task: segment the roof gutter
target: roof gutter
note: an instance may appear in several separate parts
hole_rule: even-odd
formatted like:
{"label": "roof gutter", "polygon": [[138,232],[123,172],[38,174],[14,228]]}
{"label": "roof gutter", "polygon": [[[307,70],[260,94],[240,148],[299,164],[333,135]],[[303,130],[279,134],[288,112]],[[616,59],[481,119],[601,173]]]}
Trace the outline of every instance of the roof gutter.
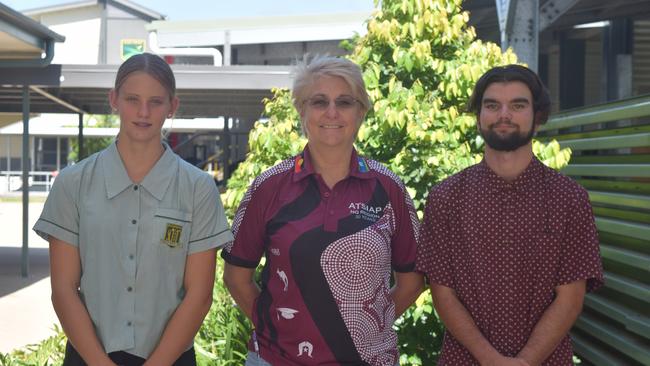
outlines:
{"label": "roof gutter", "polygon": [[47,39],[45,42],[45,49],[43,54],[41,58],[25,59],[14,59],[0,60],[0,68],[27,67],[44,67],[49,66],[54,56],[54,47],[55,41],[51,39]]}
{"label": "roof gutter", "polygon": [[17,30],[18,38],[34,47],[42,48],[43,52],[40,57],[23,59],[18,58],[14,59],[6,59],[0,60],[0,67],[10,68],[15,67],[45,67],[50,64],[54,56],[54,46],[55,42],[65,42],[65,37],[54,32],[40,23],[8,7],[0,2],[0,24],[6,24],[11,34],[12,28]]}

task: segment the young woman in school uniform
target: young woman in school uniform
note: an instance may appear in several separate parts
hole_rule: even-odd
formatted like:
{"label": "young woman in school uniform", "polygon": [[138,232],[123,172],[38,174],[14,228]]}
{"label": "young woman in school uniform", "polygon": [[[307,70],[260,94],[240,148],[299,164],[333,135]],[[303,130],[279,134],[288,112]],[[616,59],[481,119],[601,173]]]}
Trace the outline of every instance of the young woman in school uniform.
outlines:
{"label": "young woman in school uniform", "polygon": [[68,339],[64,365],[196,365],[193,339],[211,305],[214,277],[216,248],[232,239],[215,184],[210,176],[182,160],[160,137],[164,121],[173,116],[179,105],[175,92],[175,80],[171,68],[158,56],[147,53],[131,57],[120,66],[109,98],[111,106],[120,116],[120,130],[117,139],[107,148],[62,171],[57,178],[34,230],[50,242],[52,303]]}

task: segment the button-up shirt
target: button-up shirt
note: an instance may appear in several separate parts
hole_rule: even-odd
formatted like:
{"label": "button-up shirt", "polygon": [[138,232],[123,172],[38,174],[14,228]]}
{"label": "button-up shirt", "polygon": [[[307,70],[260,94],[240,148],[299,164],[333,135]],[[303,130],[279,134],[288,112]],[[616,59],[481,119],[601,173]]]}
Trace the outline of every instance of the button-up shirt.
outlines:
{"label": "button-up shirt", "polygon": [[88,311],[98,336],[106,352],[124,351],[146,359],[156,346],[169,319],[185,295],[183,280],[187,255],[217,247],[232,239],[215,183],[210,176],[180,159],[166,144],[163,154],[140,184],[134,184],[128,176],[115,143],[106,149],[62,171],[56,179],[34,230],[46,240],[51,236],[77,247],[81,261],[80,296]]}
{"label": "button-up shirt", "polygon": [[[534,158],[523,173],[512,182],[507,182],[495,174],[484,161],[451,177],[432,189],[428,199],[421,231],[421,245],[418,251],[418,269],[426,273],[429,281],[454,289],[459,299],[469,312],[483,335],[503,355],[513,357],[524,347],[533,329],[555,297],[555,287],[581,280],[587,280],[587,291],[593,290],[601,285],[603,278],[597,234],[587,192],[572,180],[552,170]],[[471,355],[450,333],[446,333],[439,365],[478,365]],[[572,365],[572,354],[570,340],[567,335],[543,365]]]}

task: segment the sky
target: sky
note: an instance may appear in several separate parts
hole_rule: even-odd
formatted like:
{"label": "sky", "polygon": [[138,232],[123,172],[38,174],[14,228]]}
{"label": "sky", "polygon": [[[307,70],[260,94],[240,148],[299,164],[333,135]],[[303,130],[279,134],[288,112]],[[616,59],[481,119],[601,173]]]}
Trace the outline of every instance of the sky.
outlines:
{"label": "sky", "polygon": [[[255,16],[294,15],[351,12],[370,12],[374,7],[373,0],[129,0],[166,16],[168,20],[188,20],[211,19]],[[77,2],[80,0],[0,0],[4,4],[19,11],[48,6]]]}

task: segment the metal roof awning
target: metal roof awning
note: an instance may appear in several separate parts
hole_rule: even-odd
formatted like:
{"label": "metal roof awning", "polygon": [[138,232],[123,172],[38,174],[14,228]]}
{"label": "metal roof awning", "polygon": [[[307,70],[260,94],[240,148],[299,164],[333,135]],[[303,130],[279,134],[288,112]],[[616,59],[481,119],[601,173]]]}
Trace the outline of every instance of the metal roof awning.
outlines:
{"label": "metal roof awning", "polygon": [[43,67],[48,65],[52,59],[54,52],[54,42],[64,42],[65,37],[54,32],[48,28],[28,17],[0,3],[0,68],[13,67]]}
{"label": "metal roof awning", "polygon": [[135,15],[148,21],[153,21],[165,19],[166,16],[154,10],[150,9],[135,2],[126,0],[84,0],[80,1],[76,1],[28,9],[22,12],[28,16],[33,16],[45,13],[49,13],[69,11],[91,6],[98,4],[105,3],[114,7]]}
{"label": "metal roof awning", "polygon": [[[182,103],[176,115],[180,118],[215,117],[222,116],[243,116],[249,118],[258,118],[263,110],[262,99],[272,97],[271,88],[287,88],[291,85],[290,66],[184,66],[172,65],[176,77],[177,93]],[[108,103],[108,93],[113,84],[119,65],[51,65],[39,80],[33,80],[31,110],[35,113],[74,113],[110,114],[110,107]],[[9,70],[0,68],[0,110],[6,112],[21,112],[22,88],[15,86],[21,84],[20,80],[33,76],[33,69],[17,69]]]}

